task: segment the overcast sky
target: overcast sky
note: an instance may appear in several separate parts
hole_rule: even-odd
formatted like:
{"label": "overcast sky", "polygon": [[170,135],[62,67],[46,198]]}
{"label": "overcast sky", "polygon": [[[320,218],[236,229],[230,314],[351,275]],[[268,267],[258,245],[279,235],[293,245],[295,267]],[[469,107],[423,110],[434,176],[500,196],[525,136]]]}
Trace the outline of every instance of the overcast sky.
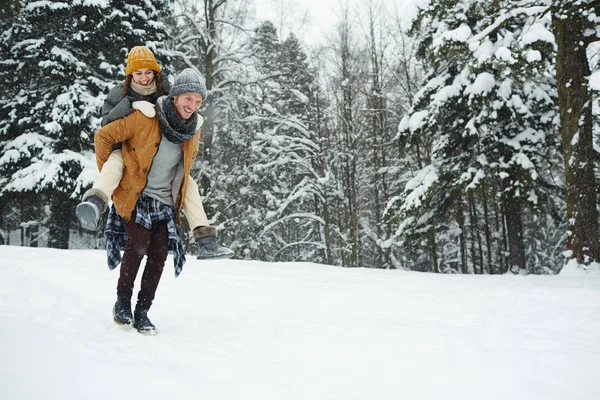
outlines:
{"label": "overcast sky", "polygon": [[[346,0],[254,0],[258,19],[269,19],[274,23],[283,39],[292,31],[308,45],[317,45],[326,43],[326,35],[330,33],[341,17],[341,4],[345,4]],[[416,11],[416,4],[423,3],[428,0],[372,0],[376,5],[380,4],[384,6],[389,13],[397,13],[393,10],[398,8],[403,18],[407,23]],[[351,18],[356,18],[361,9],[364,10],[370,0],[347,0],[351,5]]]}

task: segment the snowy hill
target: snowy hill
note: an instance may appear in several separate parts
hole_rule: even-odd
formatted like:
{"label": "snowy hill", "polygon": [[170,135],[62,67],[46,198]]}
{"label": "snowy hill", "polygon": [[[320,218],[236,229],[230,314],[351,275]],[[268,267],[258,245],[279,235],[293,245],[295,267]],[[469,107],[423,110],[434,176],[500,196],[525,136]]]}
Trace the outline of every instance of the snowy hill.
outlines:
{"label": "snowy hill", "polygon": [[189,257],[181,276],[175,280],[170,256],[150,316],[158,328],[158,336],[148,337],[115,326],[111,314],[118,272],[107,270],[104,251],[43,249],[0,246],[0,400],[178,399],[258,399],[262,400],[321,399],[458,399],[462,400],[519,399],[600,399],[600,279],[593,277],[537,276],[468,276],[328,267],[313,264],[228,261],[201,262]]}

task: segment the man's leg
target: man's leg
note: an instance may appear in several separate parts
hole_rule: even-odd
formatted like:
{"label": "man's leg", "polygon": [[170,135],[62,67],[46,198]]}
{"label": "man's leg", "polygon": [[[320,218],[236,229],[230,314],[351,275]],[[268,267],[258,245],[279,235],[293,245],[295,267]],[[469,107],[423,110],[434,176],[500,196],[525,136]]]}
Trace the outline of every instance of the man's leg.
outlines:
{"label": "man's leg", "polygon": [[135,223],[135,212],[129,222],[124,223],[127,236],[127,245],[124,251],[120,270],[120,274],[117,287],[117,295],[132,298],[134,283],[143,258],[149,251],[151,240],[151,232],[143,227]]}
{"label": "man's leg", "polygon": [[125,224],[128,242],[123,255],[117,287],[117,300],[114,306],[113,311],[114,320],[117,324],[130,326],[134,324],[133,315],[131,309],[131,298],[136,277],[140,267],[141,262],[144,256],[148,251],[151,242],[150,237],[150,231],[135,223],[135,212],[131,220]]}
{"label": "man's leg", "polygon": [[168,231],[166,222],[154,222],[150,234],[150,245],[147,254],[147,260],[142,277],[140,290],[138,294],[136,309],[144,309],[148,310],[151,306],[154,299],[157,288],[161,278],[168,252]]}
{"label": "man's leg", "polygon": [[141,288],[138,294],[137,303],[134,314],[134,327],[141,333],[147,335],[156,335],[156,329],[154,325],[148,317],[148,311],[155,297],[156,291],[161,278],[168,252],[168,231],[166,222],[154,222],[151,231],[150,247],[147,256],[147,260],[142,277]]}

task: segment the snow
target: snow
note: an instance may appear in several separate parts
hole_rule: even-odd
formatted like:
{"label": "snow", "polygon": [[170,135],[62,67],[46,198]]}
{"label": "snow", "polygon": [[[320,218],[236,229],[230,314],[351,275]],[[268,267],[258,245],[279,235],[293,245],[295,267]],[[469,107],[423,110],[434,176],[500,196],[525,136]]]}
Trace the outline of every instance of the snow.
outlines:
{"label": "snow", "polygon": [[506,78],[499,84],[497,92],[499,96],[505,99],[508,99],[512,94],[512,88],[513,80],[510,78]]}
{"label": "snow", "polygon": [[142,398],[146,400],[172,398],[183,399],[406,399],[600,399],[600,383],[596,376],[600,366],[600,275],[570,276],[498,276],[442,275],[401,271],[339,268],[306,263],[269,263],[233,260],[201,262],[190,257],[181,276],[175,280],[166,268],[150,317],[157,326],[159,335],[150,338],[114,325],[111,313],[118,273],[107,269],[104,250],[69,250],[0,246],[0,399],[33,399],[60,400]]}
{"label": "snow", "polygon": [[101,8],[105,8],[109,7],[110,3],[108,0],[83,0],[82,3],[85,6],[95,6]]}
{"label": "snow", "polygon": [[308,104],[309,102],[309,98],[301,92],[295,89],[290,89],[291,92],[296,96],[298,100],[304,104]]}
{"label": "snow", "polygon": [[439,90],[436,94],[432,96],[432,100],[431,102],[434,106],[438,106],[442,105],[450,99],[459,96],[464,83],[465,83],[465,77],[467,70],[464,71],[466,72],[454,78],[453,83],[445,86]]}
{"label": "snow", "polygon": [[473,52],[473,56],[481,63],[485,62],[486,60],[490,59],[494,52],[494,44],[489,40],[487,39],[482,42],[473,42],[469,44],[469,49]]}
{"label": "snow", "polygon": [[526,45],[531,44],[538,41],[545,42],[552,44],[555,44],[555,38],[552,32],[549,31],[543,24],[539,23],[535,23],[531,25],[531,26],[523,36],[521,40],[522,44]]}
{"label": "snow", "polygon": [[26,5],[25,9],[28,11],[35,10],[33,9],[39,8],[48,7],[53,10],[58,10],[66,8],[70,7],[69,6],[66,2],[50,1],[35,1]]}
{"label": "snow", "polygon": [[507,48],[503,46],[502,46],[497,49],[495,53],[495,57],[500,60],[503,61],[507,62],[508,64],[512,64],[516,62],[516,61],[512,56],[511,51]]}
{"label": "snow", "polygon": [[478,74],[475,80],[472,85],[468,86],[465,90],[466,95],[467,94],[471,93],[477,95],[486,93],[490,93],[493,89],[496,82],[494,77],[495,76],[488,72],[483,72]]}
{"label": "snow", "polygon": [[600,274],[600,263],[592,263],[588,266],[582,266],[577,263],[576,259],[573,258],[565,265],[561,271],[561,276],[576,277],[581,277],[586,276],[591,273],[592,274]]}
{"label": "snow", "polygon": [[[471,43],[479,41],[486,37],[492,32],[508,20],[520,14],[531,16],[544,14],[550,6],[550,4],[543,6],[517,7],[512,9],[507,12],[501,12],[494,22],[483,30],[469,38],[468,43]],[[538,40],[547,41],[554,44],[554,36],[549,31],[543,32],[545,29],[544,25],[540,23],[536,23],[531,26],[530,30],[531,32],[527,43],[531,43]]]}
{"label": "snow", "polygon": [[421,206],[422,202],[421,200],[425,198],[430,188],[434,186],[439,180],[439,175],[437,170],[434,165],[429,165],[418,171],[416,176],[407,182],[405,188],[404,192],[407,193],[406,198],[401,208],[408,210],[412,208],[417,208]]}
{"label": "snow", "polygon": [[534,62],[541,61],[542,59],[542,57],[541,52],[540,52],[536,50],[529,50],[526,55],[526,59],[528,63],[532,63]]}
{"label": "snow", "polygon": [[410,132],[413,133],[419,129],[423,126],[428,116],[428,111],[424,110],[420,111],[418,111],[411,115],[409,120],[408,123],[408,127],[410,128]]}
{"label": "snow", "polygon": [[592,73],[589,78],[589,85],[591,89],[600,91],[600,70],[599,70]]}
{"label": "snow", "polygon": [[538,175],[535,169],[535,165],[531,161],[524,153],[520,152],[514,155],[511,160],[511,163],[517,164],[524,170],[530,170],[530,175],[533,180],[537,179]]}
{"label": "snow", "polygon": [[[467,41],[471,35],[471,30],[469,26],[465,24],[461,24],[458,28],[451,30],[446,30],[440,33],[433,38],[432,44],[433,48],[438,48],[442,46],[447,42],[451,41],[456,42],[467,42]],[[444,25],[441,25],[442,29],[446,29]]]}

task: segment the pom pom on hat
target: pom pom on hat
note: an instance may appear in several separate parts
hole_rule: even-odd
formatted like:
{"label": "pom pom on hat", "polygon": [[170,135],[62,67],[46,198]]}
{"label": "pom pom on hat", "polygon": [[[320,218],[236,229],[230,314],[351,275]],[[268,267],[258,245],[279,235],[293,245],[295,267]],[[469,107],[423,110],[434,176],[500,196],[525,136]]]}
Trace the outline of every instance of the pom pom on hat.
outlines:
{"label": "pom pom on hat", "polygon": [[155,58],[155,57],[151,50],[144,46],[136,46],[131,49],[128,55],[127,62],[126,71],[126,75],[130,75],[136,70],[147,68],[152,70],[156,72],[156,73],[160,73],[161,69]]}
{"label": "pom pom on hat", "polygon": [[177,96],[183,93],[191,93],[189,92],[199,93],[205,99],[207,95],[207,90],[205,84],[204,79],[198,72],[191,68],[186,68],[176,77],[174,83],[171,88],[170,93],[171,96]]}

